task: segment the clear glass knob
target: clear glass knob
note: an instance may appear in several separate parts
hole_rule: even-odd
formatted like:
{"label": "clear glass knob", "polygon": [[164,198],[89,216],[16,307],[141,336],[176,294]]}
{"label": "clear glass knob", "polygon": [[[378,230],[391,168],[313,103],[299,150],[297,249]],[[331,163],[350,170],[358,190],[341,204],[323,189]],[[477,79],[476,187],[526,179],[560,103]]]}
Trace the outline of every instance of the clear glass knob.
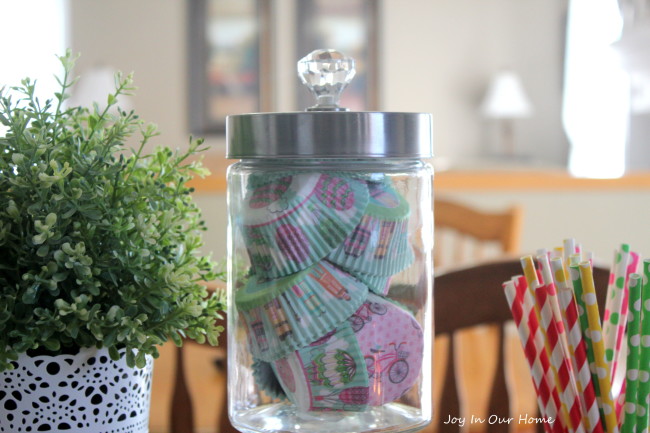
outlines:
{"label": "clear glass knob", "polygon": [[306,85],[315,96],[317,101],[316,105],[308,108],[307,111],[346,111],[349,109],[339,107],[339,99],[344,88],[350,83],[356,72],[353,58],[349,57],[338,51],[330,49],[320,49],[312,52],[298,61],[297,66],[298,73],[302,82]]}

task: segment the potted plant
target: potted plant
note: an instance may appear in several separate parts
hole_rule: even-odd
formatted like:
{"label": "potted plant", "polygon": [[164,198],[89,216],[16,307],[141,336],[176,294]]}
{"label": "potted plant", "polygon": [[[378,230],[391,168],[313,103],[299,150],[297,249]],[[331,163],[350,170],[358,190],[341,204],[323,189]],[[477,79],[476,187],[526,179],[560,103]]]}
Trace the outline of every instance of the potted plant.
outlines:
{"label": "potted plant", "polygon": [[[133,111],[116,110],[118,96],[133,92],[132,76],[116,75],[116,92],[107,95],[106,109],[65,106],[73,82],[71,75],[75,59],[69,52],[59,58],[63,66],[59,92],[45,102],[35,97],[35,83],[27,79],[12,90],[20,96],[12,96],[7,88],[0,90],[0,120],[6,132],[0,134],[0,403],[5,415],[0,418],[0,431],[147,431],[151,359],[158,356],[157,346],[170,339],[180,346],[184,337],[215,345],[222,329],[215,323],[226,305],[223,293],[208,294],[204,283],[216,278],[214,262],[199,252],[204,224],[187,183],[193,176],[207,173],[194,156],[203,149],[201,140],[190,140],[188,151],[181,152],[162,147],[147,153],[147,142],[157,134],[154,126],[143,123]],[[143,397],[143,401],[131,401],[132,397]],[[137,142],[133,149],[126,143]]]}

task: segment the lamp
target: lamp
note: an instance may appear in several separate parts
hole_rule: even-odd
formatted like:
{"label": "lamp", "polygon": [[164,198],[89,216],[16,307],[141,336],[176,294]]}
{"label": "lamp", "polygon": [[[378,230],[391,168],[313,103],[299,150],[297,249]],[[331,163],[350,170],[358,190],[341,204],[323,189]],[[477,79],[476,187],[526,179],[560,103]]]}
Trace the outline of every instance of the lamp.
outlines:
{"label": "lamp", "polygon": [[499,119],[501,126],[501,134],[504,148],[508,156],[514,156],[515,152],[515,148],[513,128],[513,120],[517,118],[522,118],[529,117],[532,113],[532,107],[519,78],[513,71],[500,71],[492,80],[485,96],[481,107],[481,111],[484,116],[488,118]]}

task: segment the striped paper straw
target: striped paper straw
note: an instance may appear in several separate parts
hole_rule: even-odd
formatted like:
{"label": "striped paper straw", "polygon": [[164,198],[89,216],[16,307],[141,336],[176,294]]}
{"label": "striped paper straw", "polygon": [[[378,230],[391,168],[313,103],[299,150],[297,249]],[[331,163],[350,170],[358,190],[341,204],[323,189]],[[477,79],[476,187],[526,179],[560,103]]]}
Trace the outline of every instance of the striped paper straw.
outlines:
{"label": "striped paper straw", "polygon": [[637,432],[647,431],[649,418],[648,410],[649,408],[648,399],[650,396],[650,259],[643,260],[643,267],[641,295],[641,309],[642,313],[641,324],[640,352],[639,371],[639,381],[637,395],[637,417],[636,426]]}
{"label": "striped paper straw", "polygon": [[582,261],[578,267],[580,280],[582,288],[582,297],[585,307],[585,311],[588,321],[589,326],[588,330],[594,357],[595,369],[597,373],[597,379],[599,383],[601,408],[604,416],[606,429],[608,433],[615,433],[619,432],[614,403],[611,393],[611,380],[609,372],[609,367],[605,355],[605,350],[599,314],[591,264],[586,261]]}
{"label": "striped paper straw", "polygon": [[590,370],[586,348],[579,322],[577,307],[564,267],[562,258],[558,257],[551,260],[551,268],[553,272],[553,279],[557,287],[558,296],[565,323],[566,333],[570,349],[571,358],[574,368],[577,384],[587,421],[585,423],[589,432],[602,433],[603,431],[595,389]]}
{"label": "striped paper straw", "polygon": [[[541,319],[540,306],[533,300],[535,299],[533,289],[540,284],[537,274],[532,256],[528,255],[521,258],[520,261],[524,275],[531,297],[532,306],[531,311],[536,317],[537,327],[540,332],[536,332],[532,329],[534,324],[530,326],[533,332],[540,356],[544,355],[550,359],[552,355],[552,349],[546,336],[544,327],[540,327]],[[565,403],[561,398],[558,405],[559,411],[559,418],[566,427],[573,429],[569,409]],[[559,384],[560,382],[557,369],[550,363],[550,368],[546,371],[552,376],[548,379],[552,383]],[[562,390],[557,390],[554,386],[555,391],[559,394]]]}
{"label": "striped paper straw", "polygon": [[576,303],[581,333],[583,337],[583,341],[586,351],[589,368],[599,410],[602,424],[605,420],[602,408],[600,383],[598,379],[592,343],[589,333],[589,323],[586,312],[586,308],[583,296],[583,291],[578,264],[575,261],[575,256],[571,256],[570,260],[569,271],[568,273],[570,277],[567,281],[571,281],[574,294],[574,299]]}
{"label": "striped paper straw", "polygon": [[[551,391],[549,385],[545,379],[544,371],[536,350],[527,320],[521,320],[524,318],[523,303],[523,297],[518,297],[516,293],[517,291],[514,279],[503,284],[504,291],[517,328],[525,355],[529,365],[534,386],[537,396],[538,405],[541,415],[546,418],[557,418],[557,410],[551,397]],[[551,423],[545,423],[544,428],[547,433],[553,432]]]}
{"label": "striped paper straw", "polygon": [[[551,349],[551,364],[553,368],[557,373],[558,380],[556,383],[563,406],[567,408],[569,417],[569,421],[568,425],[577,433],[585,431],[582,421],[582,414],[581,405],[571,375],[570,359],[566,357],[563,349],[557,324],[553,316],[550,299],[548,294],[550,290],[548,285],[538,285],[532,289],[535,291],[535,297],[540,308],[542,330]],[[552,278],[550,286],[553,285]]]}
{"label": "striped paper straw", "polygon": [[519,277],[514,280],[516,289],[517,297],[521,299],[523,304],[524,317],[530,330],[531,336],[531,344],[542,367],[543,375],[543,383],[548,391],[548,398],[546,398],[546,410],[549,417],[556,420],[553,424],[553,429],[563,432],[567,429],[566,420],[567,416],[562,416],[562,405],[558,390],[554,385],[556,381],[556,377],[551,365],[544,341],[544,337],[540,328],[538,313],[535,309],[536,305],[532,292],[529,288],[524,277]]}
{"label": "striped paper straw", "polygon": [[561,347],[565,357],[570,360],[571,356],[565,331],[564,322],[555,285],[548,255],[538,255],[537,260],[540,266],[540,270],[544,284],[548,291],[548,297],[553,315],[553,318],[557,325],[559,334]]}
{"label": "striped paper straw", "polygon": [[641,317],[641,288],[640,275],[636,274],[632,274],[629,281],[629,296],[628,301],[629,307],[627,339],[628,339],[627,367],[625,401],[625,409],[622,427],[622,433],[632,433],[635,431],[637,416],[637,396],[639,373],[639,365],[640,343],[641,337],[640,333]]}

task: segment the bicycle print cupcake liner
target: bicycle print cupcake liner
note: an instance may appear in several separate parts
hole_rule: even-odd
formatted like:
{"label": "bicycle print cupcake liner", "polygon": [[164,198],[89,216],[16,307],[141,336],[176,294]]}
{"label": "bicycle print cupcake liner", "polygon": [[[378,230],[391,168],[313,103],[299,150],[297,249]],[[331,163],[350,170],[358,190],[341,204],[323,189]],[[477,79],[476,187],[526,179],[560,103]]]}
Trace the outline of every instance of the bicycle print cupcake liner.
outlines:
{"label": "bicycle print cupcake liner", "polygon": [[254,273],[259,276],[270,278],[277,278],[301,271],[328,255],[351,233],[360,221],[368,202],[368,188],[364,182],[328,174],[315,173],[305,174],[288,174],[284,176],[274,176],[265,184],[257,185],[261,180],[256,179],[246,198],[242,217],[244,238]]}
{"label": "bicycle print cupcake liner", "polygon": [[[412,315],[400,306],[377,295],[369,294],[368,298],[345,323],[308,346],[272,363],[276,375],[288,398],[301,411],[338,410],[361,411],[370,406],[378,406],[397,400],[415,384],[421,373],[424,345],[423,330]],[[357,375],[363,370],[363,381]]]}
{"label": "bicycle print cupcake liner", "polygon": [[357,338],[366,366],[369,382],[370,391],[368,404],[372,406],[378,406],[397,400],[409,390],[416,382],[421,373],[424,347],[423,331],[420,325],[408,311],[396,304],[376,295],[369,294],[367,301],[349,318],[349,322]]}
{"label": "bicycle print cupcake liner", "polygon": [[329,263],[322,261],[304,271],[277,280],[263,280],[253,277],[249,280],[248,284],[235,293],[235,304],[247,328],[251,352],[255,357],[265,361],[273,361],[313,342],[341,324],[358,308],[367,297],[369,289],[361,282]]}
{"label": "bicycle print cupcake liner", "polygon": [[354,274],[363,274],[377,276],[388,276],[396,274],[409,266],[413,262],[414,256],[408,238],[408,220],[410,213],[408,203],[393,187],[388,179],[386,182],[367,182],[370,197],[365,211],[359,223],[338,247],[328,255],[327,259]]}
{"label": "bicycle print cupcake liner", "polygon": [[297,351],[284,358],[276,361],[272,364],[278,378],[288,398],[301,412],[312,411],[361,411],[366,409],[369,399],[368,377],[363,356],[354,332],[349,324],[345,323],[308,346]]}

